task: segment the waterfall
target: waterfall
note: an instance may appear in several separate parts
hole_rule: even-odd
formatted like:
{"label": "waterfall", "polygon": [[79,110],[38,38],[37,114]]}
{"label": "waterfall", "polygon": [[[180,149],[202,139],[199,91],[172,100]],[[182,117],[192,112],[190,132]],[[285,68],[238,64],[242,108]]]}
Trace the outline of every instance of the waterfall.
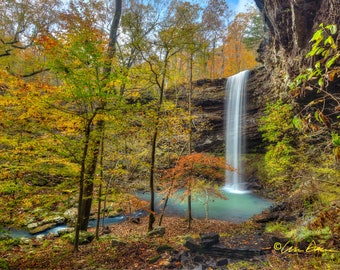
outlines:
{"label": "waterfall", "polygon": [[249,74],[249,71],[243,71],[228,78],[226,85],[225,114],[225,125],[226,157],[226,161],[238,171],[234,172],[226,171],[226,183],[224,189],[230,192],[237,193],[248,193],[244,186],[244,181],[243,177],[244,173],[243,169],[244,167],[241,159],[241,155],[245,150],[245,139],[242,133],[243,124],[245,115],[246,98],[246,94],[245,90]]}

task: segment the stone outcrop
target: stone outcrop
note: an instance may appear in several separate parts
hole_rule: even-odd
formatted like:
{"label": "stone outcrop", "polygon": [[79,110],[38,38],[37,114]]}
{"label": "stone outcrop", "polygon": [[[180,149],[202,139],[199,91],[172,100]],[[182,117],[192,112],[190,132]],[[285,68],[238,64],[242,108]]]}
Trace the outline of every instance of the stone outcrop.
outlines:
{"label": "stone outcrop", "polygon": [[[259,119],[263,116],[267,102],[281,98],[285,100],[290,99],[289,82],[311,64],[311,59],[306,59],[305,55],[311,49],[310,39],[321,23],[328,24],[336,24],[340,27],[340,17],[338,13],[340,9],[340,1],[330,0],[254,0],[262,13],[266,27],[266,37],[259,49],[258,61],[262,63],[262,67],[251,71],[247,89],[247,103],[246,128],[242,136],[246,137],[248,152],[264,152],[265,146],[258,129]],[[218,80],[200,80],[195,83],[193,101],[196,111],[194,112],[196,119],[194,146],[196,151],[216,152],[220,153],[224,152],[224,113],[225,85],[226,79]],[[334,82],[334,92],[338,91],[339,82]],[[302,105],[311,100],[298,100]]]}
{"label": "stone outcrop", "polygon": [[[224,104],[226,97],[225,89],[226,79],[218,80],[205,80],[197,81],[194,86],[193,103],[195,109],[194,113],[195,117],[195,134],[194,143],[195,151],[199,152],[203,151],[207,152],[224,153],[225,141],[225,133],[224,129],[225,125],[225,106]],[[263,152],[264,146],[261,133],[258,130],[259,120],[263,115],[265,106],[269,98],[264,91],[263,86],[268,82],[268,74],[263,66],[251,71],[247,86],[247,104],[245,120],[245,128],[242,134],[246,139],[247,148],[247,152]]]}
{"label": "stone outcrop", "polygon": [[271,87],[266,89],[266,93],[275,92],[277,97],[285,98],[287,96],[288,82],[311,64],[312,59],[306,59],[305,55],[311,48],[310,40],[321,23],[325,25],[332,24],[340,25],[340,18],[339,14],[340,6],[340,1],[330,0],[289,0],[285,1],[277,0],[254,0],[262,13],[266,27],[266,37],[260,46],[258,61],[262,63],[269,75],[269,84]]}
{"label": "stone outcrop", "polygon": [[193,97],[194,117],[194,137],[194,149],[198,152],[209,152],[220,153],[224,152],[224,111],[225,87],[226,79],[222,79],[220,80],[203,80],[197,81],[194,85]]}

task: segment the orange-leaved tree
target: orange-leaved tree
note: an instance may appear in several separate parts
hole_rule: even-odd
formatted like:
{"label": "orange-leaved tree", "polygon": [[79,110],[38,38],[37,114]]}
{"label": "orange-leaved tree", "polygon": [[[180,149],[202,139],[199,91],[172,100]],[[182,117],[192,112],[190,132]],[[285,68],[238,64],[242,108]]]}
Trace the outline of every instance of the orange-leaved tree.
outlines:
{"label": "orange-leaved tree", "polygon": [[[208,194],[226,199],[223,194],[219,192],[216,184],[224,182],[225,170],[236,171],[233,167],[226,163],[224,158],[218,157],[205,153],[192,153],[188,155],[180,157],[173,168],[167,169],[162,179],[168,180],[165,183],[165,187],[166,197],[162,217],[169,197],[176,191],[184,189],[183,198],[187,197],[188,201],[188,211],[187,216],[189,229],[191,225],[192,216],[191,199],[194,192]],[[209,184],[211,186],[202,184],[202,181]]]}

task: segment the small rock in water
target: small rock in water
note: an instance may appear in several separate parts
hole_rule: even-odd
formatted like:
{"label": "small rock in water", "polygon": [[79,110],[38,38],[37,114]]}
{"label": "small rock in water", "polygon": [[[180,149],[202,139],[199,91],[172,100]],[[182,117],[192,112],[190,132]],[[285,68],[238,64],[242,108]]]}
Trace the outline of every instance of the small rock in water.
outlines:
{"label": "small rock in water", "polygon": [[49,224],[45,224],[34,228],[29,230],[30,234],[36,234],[42,232],[43,232],[56,226],[56,224],[54,223],[47,223]]}
{"label": "small rock in water", "polygon": [[36,222],[32,222],[34,223],[29,223],[27,226],[28,229],[33,229],[37,227],[38,227],[38,223]]}

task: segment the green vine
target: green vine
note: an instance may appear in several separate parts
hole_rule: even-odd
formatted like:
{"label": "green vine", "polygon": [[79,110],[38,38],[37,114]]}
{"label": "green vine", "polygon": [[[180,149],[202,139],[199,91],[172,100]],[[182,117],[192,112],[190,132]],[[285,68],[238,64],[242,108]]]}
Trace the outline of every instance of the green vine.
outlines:
{"label": "green vine", "polygon": [[333,37],[337,32],[337,25],[329,25],[325,26],[321,23],[318,30],[314,34],[310,42],[312,42],[312,49],[307,53],[306,58],[315,57],[321,57],[321,59],[317,61],[314,66],[306,69],[306,71],[297,76],[293,81],[290,86],[291,90],[313,90],[313,88],[309,87],[306,89],[305,85],[307,81],[314,81],[316,78],[320,90],[322,90],[328,82],[333,80],[338,71],[338,70],[329,71],[336,62],[340,55],[337,45]]}
{"label": "green vine", "polygon": [[[312,44],[311,50],[306,54],[306,58],[309,58],[316,63],[308,68],[300,74],[291,82],[290,87],[292,96],[303,98],[307,95],[314,98],[305,105],[301,112],[294,116],[293,123],[295,127],[304,132],[309,132],[321,134],[320,131],[324,130],[328,131],[328,137],[334,148],[334,152],[336,160],[340,160],[339,131],[340,125],[338,119],[340,119],[340,96],[335,93],[331,93],[328,89],[331,82],[340,77],[340,68],[337,64],[340,58],[340,54],[336,38],[337,34],[337,26],[333,24],[329,25],[320,24],[318,29],[314,34],[310,41]],[[314,92],[314,96],[308,93]]]}

